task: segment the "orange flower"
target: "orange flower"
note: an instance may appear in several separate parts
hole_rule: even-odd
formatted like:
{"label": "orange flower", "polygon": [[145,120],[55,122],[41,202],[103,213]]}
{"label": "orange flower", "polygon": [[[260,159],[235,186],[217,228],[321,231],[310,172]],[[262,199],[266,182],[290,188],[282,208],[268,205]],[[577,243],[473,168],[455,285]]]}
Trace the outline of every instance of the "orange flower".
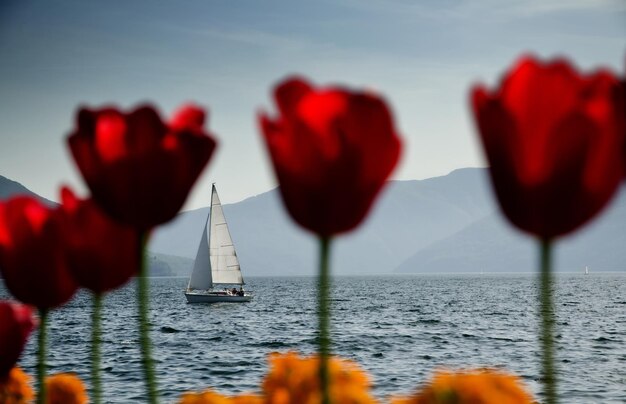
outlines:
{"label": "orange flower", "polygon": [[411,397],[391,399],[391,404],[460,404],[464,403],[479,404],[524,404],[533,402],[531,397],[517,377],[496,371],[490,370],[480,370],[476,371],[463,371],[454,373],[446,371],[437,372],[430,383]]}
{"label": "orange flower", "polygon": [[248,394],[233,396],[224,396],[211,390],[206,390],[205,392],[199,393],[184,393],[178,404],[260,404],[264,401],[259,396]]}
{"label": "orange flower", "polygon": [[[270,370],[263,383],[263,390],[268,404],[318,404],[321,400],[321,393],[319,381],[319,360],[318,356],[302,357],[295,353],[291,352],[284,354],[273,354],[269,356]],[[329,388],[331,401],[335,404],[349,403],[353,404],[370,403],[376,402],[370,394],[370,382],[365,372],[354,362],[337,358],[331,358],[329,362]]]}
{"label": "orange flower", "polygon": [[75,374],[56,374],[51,376],[46,377],[46,387],[47,391],[46,400],[46,404],[83,404],[88,402],[88,398],[84,384]]}
{"label": "orange flower", "polygon": [[34,397],[34,393],[30,383],[31,377],[17,367],[13,367],[5,377],[0,378],[0,404],[19,404],[31,402]]}

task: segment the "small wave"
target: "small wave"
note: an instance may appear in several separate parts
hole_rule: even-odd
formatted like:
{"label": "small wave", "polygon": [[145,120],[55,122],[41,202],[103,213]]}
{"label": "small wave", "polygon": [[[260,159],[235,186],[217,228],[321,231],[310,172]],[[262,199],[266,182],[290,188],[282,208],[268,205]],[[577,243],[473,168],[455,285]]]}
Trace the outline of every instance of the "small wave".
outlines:
{"label": "small wave", "polygon": [[372,354],[372,357],[379,358],[380,358],[384,357],[383,353],[379,352],[377,353]]}
{"label": "small wave", "polygon": [[289,347],[292,345],[283,342],[281,341],[270,341],[268,342],[263,342],[250,345],[256,347],[279,348],[284,348]]}
{"label": "small wave", "polygon": [[427,324],[436,324],[441,322],[440,320],[436,319],[419,319],[421,320],[417,320],[416,323]]}
{"label": "small wave", "polygon": [[214,365],[218,365],[221,368],[227,368],[231,369],[234,367],[245,367],[254,366],[256,363],[244,360],[233,360],[231,361],[227,361],[213,362]]}
{"label": "small wave", "polygon": [[305,339],[300,342],[300,343],[305,344],[313,345],[317,346],[318,344],[318,339],[314,337],[314,338]]}
{"label": "small wave", "polygon": [[162,326],[160,330],[163,333],[176,333],[180,332],[180,331],[174,328],[166,326]]}
{"label": "small wave", "polygon": [[595,338],[594,341],[599,342],[619,342],[614,339],[606,337],[600,336],[602,337]]}
{"label": "small wave", "polygon": [[244,373],[247,371],[243,369],[223,369],[221,370],[212,370],[209,372],[213,375],[234,375]]}
{"label": "small wave", "polygon": [[523,339],[515,338],[500,337],[496,337],[488,336],[487,338],[494,340],[501,341],[511,342],[516,343],[524,342],[524,340]]}
{"label": "small wave", "polygon": [[[611,350],[613,349],[610,345],[604,344],[600,345],[592,345],[592,348],[596,350]],[[599,360],[598,357],[597,359]]]}

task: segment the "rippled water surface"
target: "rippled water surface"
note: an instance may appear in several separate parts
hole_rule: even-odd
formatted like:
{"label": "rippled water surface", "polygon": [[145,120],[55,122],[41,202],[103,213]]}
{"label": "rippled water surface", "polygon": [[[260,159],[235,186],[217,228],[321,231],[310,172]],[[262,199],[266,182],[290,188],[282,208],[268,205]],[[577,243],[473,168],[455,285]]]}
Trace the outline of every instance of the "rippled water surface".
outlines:
{"label": "rippled water surface", "polygon": [[[372,376],[376,397],[384,398],[393,393],[407,393],[426,380],[434,369],[440,367],[483,366],[505,368],[520,375],[535,394],[540,394],[537,328],[537,285],[533,274],[522,275],[463,275],[375,277],[340,277],[334,279],[332,332],[334,353],[357,361]],[[200,305],[187,304],[183,294],[186,278],[151,279],[151,332],[160,391],[166,402],[174,402],[183,391],[200,390],[210,386],[226,393],[256,390],[267,369],[266,356],[269,352],[293,350],[308,354],[315,350],[316,308],[315,278],[248,278],[248,288],[255,291],[255,299],[251,303]],[[626,274],[619,274],[558,275],[555,287],[556,294],[559,391],[564,403],[626,402]],[[135,285],[131,284],[106,298],[103,322],[103,380],[105,395],[110,402],[124,403],[143,398],[138,342]],[[82,291],[66,306],[50,314],[49,368],[51,372],[74,371],[88,382],[91,298]],[[31,338],[20,364],[30,373],[35,373],[35,338]],[[0,289],[0,297],[6,296],[4,289]]]}

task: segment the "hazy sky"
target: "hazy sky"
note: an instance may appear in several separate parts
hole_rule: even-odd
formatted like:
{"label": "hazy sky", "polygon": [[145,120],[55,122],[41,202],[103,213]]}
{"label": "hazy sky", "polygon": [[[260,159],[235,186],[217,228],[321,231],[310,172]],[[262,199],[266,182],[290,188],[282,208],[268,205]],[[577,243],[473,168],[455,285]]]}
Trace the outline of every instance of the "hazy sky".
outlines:
{"label": "hazy sky", "polygon": [[57,187],[65,182],[84,192],[84,187],[68,152],[64,139],[73,125],[77,105],[100,106],[113,103],[126,109],[146,100],[156,104],[166,117],[185,101],[194,101],[210,109],[209,128],[219,137],[219,148],[196,186],[185,210],[208,205],[211,182],[216,181],[223,202],[234,202],[271,189],[276,185],[257,127],[256,114],[260,109],[273,110],[269,92],[276,82],[293,72],[305,75],[318,84],[338,83],[356,88],[372,88],[382,93],[390,104],[406,146],[396,179],[419,179],[445,174],[456,168],[484,165],[468,112],[467,96],[470,85],[479,80],[493,85],[520,54],[528,51],[547,58],[565,54],[584,70],[604,66],[623,73],[626,59],[626,0],[467,0],[318,0],[314,1],[162,0],[87,1],[82,0],[0,1],[0,174],[17,181],[49,199],[58,200]]}

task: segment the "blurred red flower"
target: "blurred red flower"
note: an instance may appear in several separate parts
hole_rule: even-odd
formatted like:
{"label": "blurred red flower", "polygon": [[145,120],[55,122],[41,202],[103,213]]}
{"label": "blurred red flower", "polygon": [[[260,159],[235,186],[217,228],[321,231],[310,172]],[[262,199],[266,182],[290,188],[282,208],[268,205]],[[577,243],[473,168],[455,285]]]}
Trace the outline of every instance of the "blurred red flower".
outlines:
{"label": "blurred red flower", "polygon": [[78,286],[67,269],[63,248],[62,218],[58,209],[49,208],[33,198],[21,196],[0,203],[0,269],[7,288],[18,300],[41,309],[55,308],[70,300]]}
{"label": "blurred red flower", "polygon": [[0,301],[0,379],[6,376],[16,363],[26,343],[28,336],[35,326],[35,321],[31,307],[13,302],[5,301]]}
{"label": "blurred red flower", "polygon": [[621,95],[617,78],[607,71],[598,71],[589,75],[581,75],[565,60],[558,59],[544,64],[532,57],[523,57],[510,72],[506,74],[498,89],[489,92],[480,84],[471,90],[471,103],[488,162],[496,195],[505,214],[512,223],[523,230],[547,240],[573,231],[597,214],[613,196],[624,173],[623,150],[625,140],[621,121]]}
{"label": "blurred red flower", "polygon": [[87,288],[98,294],[117,288],[139,272],[139,267],[141,254],[140,247],[140,237],[136,229],[115,221],[106,215],[91,199],[79,200],[68,187],[61,190],[62,208],[65,220],[64,235],[67,261],[69,270],[80,286]]}
{"label": "blurred red flower", "polygon": [[106,213],[118,220],[144,231],[172,219],[183,205],[191,188],[212,155],[216,143],[209,133],[204,131],[205,111],[189,104],[180,110],[169,125],[163,122],[154,108],[150,106],[142,106],[128,113],[124,113],[114,108],[105,108],[98,110],[81,109],[78,113],[76,130],[67,139],[77,165],[92,193],[94,199]]}
{"label": "blurred red flower", "polygon": [[275,120],[264,114],[260,115],[260,124],[280,186],[280,191],[287,209],[294,220],[305,228],[321,236],[327,237],[352,230],[364,219],[381,189],[398,161],[401,149],[401,142],[394,127],[391,114],[383,99],[371,93],[355,92],[339,87],[316,89],[302,78],[291,78],[276,86],[274,94],[279,114]]}

